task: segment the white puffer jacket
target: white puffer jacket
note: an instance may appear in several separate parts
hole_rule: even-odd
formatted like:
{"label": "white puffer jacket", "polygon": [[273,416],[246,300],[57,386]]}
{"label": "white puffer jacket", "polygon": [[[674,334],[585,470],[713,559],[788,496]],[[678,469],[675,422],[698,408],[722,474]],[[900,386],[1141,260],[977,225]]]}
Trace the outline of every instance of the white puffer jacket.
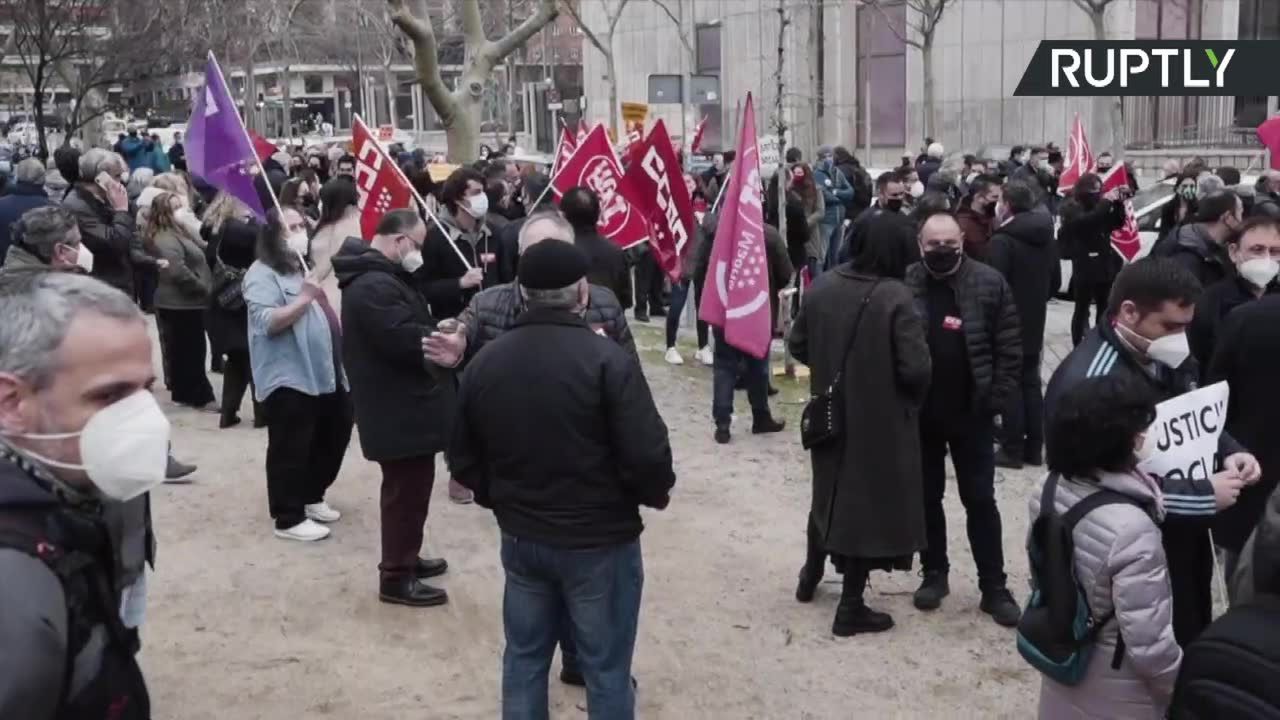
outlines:
{"label": "white puffer jacket", "polygon": [[[1113,610],[1115,615],[1101,630],[1084,680],[1077,686],[1066,686],[1043,677],[1038,712],[1042,720],[1076,720],[1082,718],[1131,719],[1164,718],[1182,658],[1172,627],[1172,597],[1159,525],[1164,516],[1160,492],[1154,480],[1136,472],[1132,474],[1101,473],[1099,480],[1060,480],[1055,497],[1055,509],[1062,514],[1100,486],[1138,500],[1147,510],[1123,503],[1100,506],[1081,519],[1074,529],[1075,570],[1095,619]],[[1124,652],[1119,669],[1111,669],[1119,632],[1124,638]],[[1029,501],[1032,520],[1039,514],[1042,482]]]}

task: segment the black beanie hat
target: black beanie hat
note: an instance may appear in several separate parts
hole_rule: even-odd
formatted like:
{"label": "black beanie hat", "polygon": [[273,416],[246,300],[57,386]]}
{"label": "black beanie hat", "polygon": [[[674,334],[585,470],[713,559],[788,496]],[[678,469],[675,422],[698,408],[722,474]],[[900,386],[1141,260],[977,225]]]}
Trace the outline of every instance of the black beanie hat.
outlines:
{"label": "black beanie hat", "polygon": [[528,289],[541,290],[559,289],[572,285],[585,276],[589,268],[589,260],[581,250],[571,243],[556,239],[545,239],[530,246],[521,254],[518,270],[518,278],[520,285]]}

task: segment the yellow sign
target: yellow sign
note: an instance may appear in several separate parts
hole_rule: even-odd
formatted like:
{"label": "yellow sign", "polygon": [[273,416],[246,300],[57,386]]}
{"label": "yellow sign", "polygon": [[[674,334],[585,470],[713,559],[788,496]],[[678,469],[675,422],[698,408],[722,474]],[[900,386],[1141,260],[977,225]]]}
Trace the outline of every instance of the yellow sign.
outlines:
{"label": "yellow sign", "polygon": [[647,104],[643,103],[629,102],[621,102],[621,109],[622,118],[625,126],[629,127],[634,124],[638,124],[642,125],[646,122],[649,108]]}

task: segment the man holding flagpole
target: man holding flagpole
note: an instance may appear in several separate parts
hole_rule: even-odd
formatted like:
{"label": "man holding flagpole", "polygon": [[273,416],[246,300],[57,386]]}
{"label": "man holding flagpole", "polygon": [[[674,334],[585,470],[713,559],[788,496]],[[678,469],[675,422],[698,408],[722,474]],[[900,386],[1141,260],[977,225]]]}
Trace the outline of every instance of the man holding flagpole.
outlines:
{"label": "man holding flagpole", "polygon": [[724,191],[724,198],[706,272],[706,288],[699,317],[713,327],[715,339],[712,411],[717,444],[730,442],[734,387],[742,367],[753,417],[752,434],[782,432],[786,422],[773,419],[768,403],[768,359],[772,336],[769,265],[766,247],[753,103],[748,94],[735,157],[740,161],[733,164]]}

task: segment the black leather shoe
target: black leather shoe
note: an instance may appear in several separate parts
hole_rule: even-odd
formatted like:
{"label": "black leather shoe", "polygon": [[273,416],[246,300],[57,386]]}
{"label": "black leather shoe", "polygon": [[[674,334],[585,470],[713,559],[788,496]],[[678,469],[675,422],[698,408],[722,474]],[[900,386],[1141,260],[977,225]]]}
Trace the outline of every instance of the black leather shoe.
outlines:
{"label": "black leather shoe", "polygon": [[[579,671],[562,668],[559,675],[560,681],[564,684],[577,687],[586,687],[585,676]],[[634,675],[631,679],[633,690],[638,689],[638,683]]]}
{"label": "black leather shoe", "polygon": [[947,573],[940,571],[925,571],[923,575],[923,582],[913,595],[913,605],[920,610],[934,610],[940,607],[943,598],[949,594],[949,585]]}
{"label": "black leather shoe", "polygon": [[994,464],[998,467],[1008,469],[1018,470],[1023,468],[1023,463],[1020,452],[1016,453],[1007,452],[1002,448],[996,451]]}
{"label": "black leather shoe", "polygon": [[380,581],[379,597],[382,602],[417,607],[426,607],[442,605],[448,602],[447,594],[444,590],[426,584],[415,578],[398,578]]}
{"label": "black leather shoe", "polygon": [[415,575],[418,579],[423,580],[442,575],[447,571],[448,567],[447,561],[442,558],[428,559],[418,558],[415,569]]}
{"label": "black leather shoe", "polygon": [[992,616],[996,623],[1005,627],[1015,627],[1019,622],[1021,615],[1021,610],[1014,600],[1010,592],[1004,587],[983,591],[979,609]]}
{"label": "black leather shoe", "polygon": [[222,417],[219,422],[219,429],[227,429],[240,424],[242,420],[237,416],[233,416],[231,417]]}
{"label": "black leather shoe", "polygon": [[782,432],[786,426],[785,420],[776,420],[770,416],[765,416],[757,419],[753,419],[752,434],[765,434]]}
{"label": "black leather shoe", "polygon": [[798,602],[805,603],[811,602],[815,596],[816,590],[823,577],[823,569],[820,568],[815,571],[811,570],[807,565],[800,570],[796,594],[796,598]]}
{"label": "black leather shoe", "polygon": [[838,605],[833,624],[832,633],[838,637],[849,637],[862,633],[873,633],[886,631],[894,627],[894,621],[889,614],[873,610],[863,603],[853,606],[843,602]]}
{"label": "black leather shoe", "polygon": [[726,426],[720,426],[716,428],[714,437],[716,442],[719,444],[729,444],[731,437],[730,428]]}
{"label": "black leather shoe", "polygon": [[641,312],[637,311],[634,315],[634,319],[639,322],[650,322],[650,317],[648,313]]}

